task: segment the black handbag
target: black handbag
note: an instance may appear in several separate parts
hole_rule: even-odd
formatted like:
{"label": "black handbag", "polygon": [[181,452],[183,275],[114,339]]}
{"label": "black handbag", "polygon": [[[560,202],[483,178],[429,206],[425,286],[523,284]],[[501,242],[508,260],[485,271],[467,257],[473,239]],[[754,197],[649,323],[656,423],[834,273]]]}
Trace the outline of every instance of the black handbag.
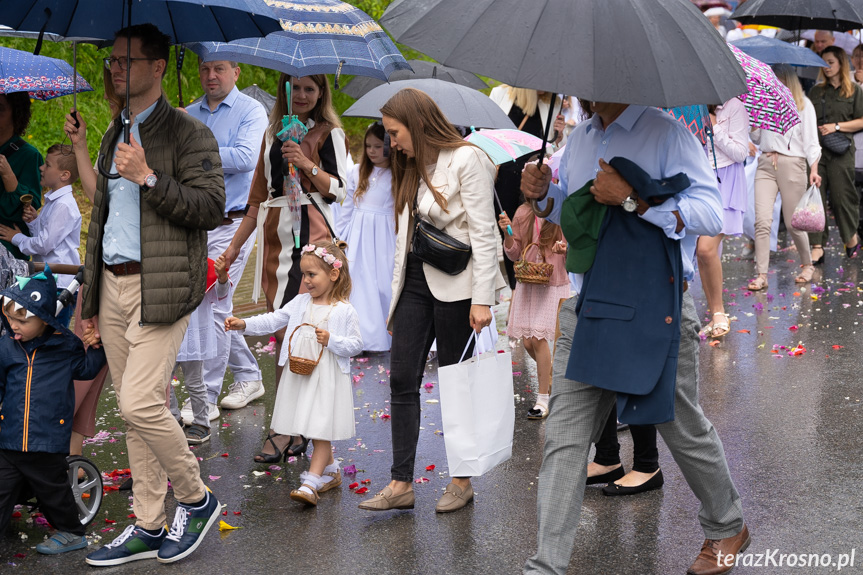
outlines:
{"label": "black handbag", "polygon": [[415,220],[415,227],[411,245],[411,250],[420,260],[449,275],[457,275],[466,269],[471,257],[471,246],[453,238],[419,217],[417,202],[415,197],[413,216]]}
{"label": "black handbag", "polygon": [[[822,146],[836,155],[843,155],[850,149],[851,141],[844,133],[833,131],[821,137]],[[823,94],[821,98],[822,126],[827,124],[824,113],[825,107],[825,99]]]}

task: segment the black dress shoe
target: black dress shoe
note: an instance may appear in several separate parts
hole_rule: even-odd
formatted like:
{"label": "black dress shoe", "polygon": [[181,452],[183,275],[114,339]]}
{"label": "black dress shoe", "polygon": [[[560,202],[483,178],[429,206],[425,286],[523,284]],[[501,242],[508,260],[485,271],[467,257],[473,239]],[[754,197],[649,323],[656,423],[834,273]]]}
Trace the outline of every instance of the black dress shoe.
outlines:
{"label": "black dress shoe", "polygon": [[609,496],[619,496],[632,495],[661,488],[664,483],[661,468],[655,475],[641,485],[631,487],[618,485],[612,482],[602,489],[603,494]]}
{"label": "black dress shoe", "polygon": [[625,471],[622,466],[604,474],[586,478],[586,485],[590,485],[602,483],[610,483],[625,476]]}

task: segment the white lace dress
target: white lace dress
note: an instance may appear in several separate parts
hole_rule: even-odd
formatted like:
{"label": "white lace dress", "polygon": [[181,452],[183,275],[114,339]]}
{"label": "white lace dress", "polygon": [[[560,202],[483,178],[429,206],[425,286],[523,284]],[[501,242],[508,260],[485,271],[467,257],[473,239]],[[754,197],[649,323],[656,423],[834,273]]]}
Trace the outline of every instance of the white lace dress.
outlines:
{"label": "white lace dress", "polygon": [[[302,435],[307,438],[334,441],[353,438],[355,434],[355,426],[349,358],[362,352],[363,346],[357,313],[351,304],[340,302],[333,305],[313,305],[309,294],[300,294],[280,310],[247,319],[245,333],[252,335],[270,334],[287,325],[286,340],[282,347],[279,364],[285,366],[278,388],[270,427],[277,433],[288,435]],[[302,323],[310,323],[330,332],[330,340],[313,372],[307,376],[295,374],[288,367],[288,338],[295,328]],[[312,327],[302,326],[294,336],[293,354],[314,359],[320,350]]]}

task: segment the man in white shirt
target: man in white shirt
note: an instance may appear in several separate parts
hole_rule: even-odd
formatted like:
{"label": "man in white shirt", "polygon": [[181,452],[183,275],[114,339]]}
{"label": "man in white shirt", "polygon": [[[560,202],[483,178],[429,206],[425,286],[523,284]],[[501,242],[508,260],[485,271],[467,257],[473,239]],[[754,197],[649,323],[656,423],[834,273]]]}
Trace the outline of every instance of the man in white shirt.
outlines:
{"label": "man in white shirt", "polygon": [[[28,237],[17,228],[0,225],[0,238],[10,242],[26,255],[32,256],[34,261],[75,265],[80,265],[81,261],[78,250],[80,242],[82,218],[73,193],[72,184],[78,180],[77,164],[71,146],[58,144],[49,148],[46,154],[45,163],[40,168],[42,186],[51,190],[44,195],[44,204],[38,216],[33,206],[25,205],[23,219],[27,222],[32,236]],[[57,286],[61,288],[66,287],[74,277],[70,275],[58,275]]]}

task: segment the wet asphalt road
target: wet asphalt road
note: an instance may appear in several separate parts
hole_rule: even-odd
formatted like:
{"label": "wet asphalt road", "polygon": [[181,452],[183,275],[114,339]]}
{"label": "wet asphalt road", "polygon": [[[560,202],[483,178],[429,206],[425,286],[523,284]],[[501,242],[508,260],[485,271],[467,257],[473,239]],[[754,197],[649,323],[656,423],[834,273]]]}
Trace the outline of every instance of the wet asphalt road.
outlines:
{"label": "wet asphalt road", "polygon": [[[523,418],[533,401],[536,383],[534,365],[520,347],[513,351],[517,415],[513,459],[474,482],[477,499],[465,511],[436,516],[434,505],[448,481],[439,404],[435,363],[429,364],[425,380],[436,385],[422,392],[423,412],[416,470],[427,482],[416,485],[416,509],[375,514],[356,507],[366,496],[348,490],[348,483],[369,479],[372,493],[386,485],[390,463],[390,422],[379,415],[388,413],[387,354],[373,354],[354,364],[356,413],[357,440],[336,443],[335,455],[359,472],[323,497],[317,508],[305,509],[287,497],[308,465],[306,457],[271,469],[252,463],[252,455],[259,449],[274,398],[272,355],[260,354],[268,394],[245,409],[222,414],[210,443],[196,449],[204,479],[225,506],[225,520],[238,530],[210,533],[196,554],[172,567],[146,561],[100,570],[105,573],[215,573],[432,574],[517,573],[536,545],[535,488],[540,465],[544,424]],[[752,536],[751,552],[842,554],[855,553],[855,565],[840,572],[863,573],[863,441],[863,397],[860,368],[863,303],[863,279],[859,261],[849,262],[833,244],[813,286],[796,286],[792,280],[797,270],[793,250],[772,254],[769,290],[752,296],[742,288],[753,274],[751,260],[740,259],[742,240],[728,240],[724,258],[727,311],[733,316],[732,331],[717,347],[701,344],[701,404],[722,438]],[[570,572],[584,574],[683,574],[698,552],[704,537],[697,519],[698,504],[664,445],[660,444],[660,462],[666,481],[662,490],[627,498],[606,498],[597,487],[588,487]],[[77,573],[88,571],[82,550],[51,558],[38,555],[32,548],[48,531],[28,521],[26,511],[0,542],[0,571],[11,573]],[[111,434],[105,442],[87,445],[84,452],[105,472],[128,466],[113,393],[104,393],[98,429]],[[130,520],[128,492],[109,492],[88,532],[94,547],[115,537]],[[737,567],[734,573],[832,573],[837,567]],[[631,438],[626,431],[620,434],[624,467],[631,466]],[[706,310],[698,282],[691,285],[700,313]],[[806,353],[789,357],[788,349],[802,343]],[[498,327],[502,330],[507,304],[498,307]],[[508,348],[504,335],[498,345]]]}

